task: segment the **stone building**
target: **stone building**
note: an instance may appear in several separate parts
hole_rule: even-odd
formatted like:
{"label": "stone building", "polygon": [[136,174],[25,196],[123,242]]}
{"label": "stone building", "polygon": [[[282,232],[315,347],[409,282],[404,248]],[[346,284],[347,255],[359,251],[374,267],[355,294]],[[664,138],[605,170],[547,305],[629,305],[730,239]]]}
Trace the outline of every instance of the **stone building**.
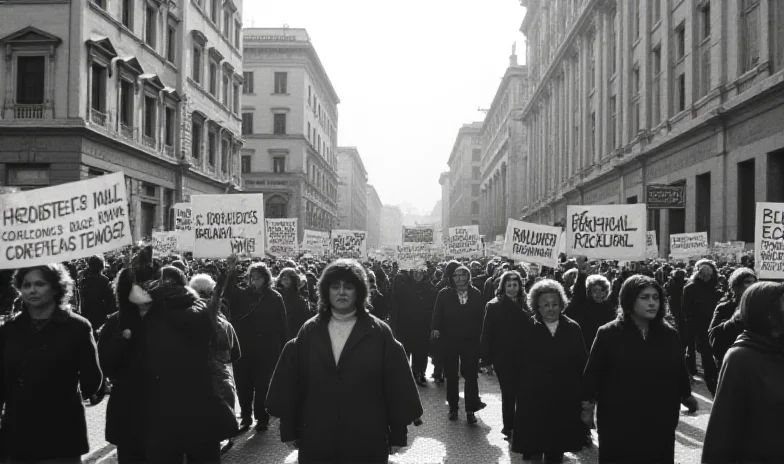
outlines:
{"label": "stone building", "polygon": [[784,2],[775,0],[689,1],[647,0],[521,0],[527,11],[520,30],[528,37],[527,65],[533,92],[521,114],[528,136],[528,160],[525,177],[530,179],[520,215],[525,220],[550,224],[565,218],[567,204],[615,204],[644,202],[645,186],[651,184],[686,185],[686,209],[650,210],[648,222],[650,230],[657,230],[661,256],[668,255],[669,234],[707,230],[710,242],[734,240],[754,241],[755,201],[784,201],[784,41]]}
{"label": "stone building", "polygon": [[337,150],[338,109],[339,99],[305,29],[285,28],[246,28],[244,33],[242,132],[246,141],[241,157],[243,186],[247,192],[263,192],[266,218],[298,218],[299,240],[303,239],[303,229],[327,231],[337,227],[338,198]]}
{"label": "stone building", "polygon": [[441,218],[442,234],[445,236],[450,226],[450,220],[449,215],[450,209],[449,186],[450,188],[449,179],[449,171],[445,171],[440,174],[439,179],[439,183],[441,186]]}
{"label": "stone building", "polygon": [[336,229],[359,230],[366,230],[368,209],[367,202],[367,173],[358,151],[356,147],[338,147],[338,176],[339,180],[338,187],[338,224]]}
{"label": "stone building", "polygon": [[[449,210],[449,227],[480,224],[480,186],[482,146],[480,135],[483,123],[478,121],[470,124],[465,124],[460,128],[448,161],[449,171],[449,203],[443,206]],[[448,236],[448,228],[444,228],[444,235]]]}
{"label": "stone building", "polygon": [[367,241],[368,249],[379,249],[381,245],[381,216],[383,205],[376,190],[372,185],[368,184],[366,188],[367,220]]}
{"label": "stone building", "polygon": [[112,0],[38,1],[33,3],[14,0],[0,3],[0,43],[6,55],[0,63],[0,86],[4,100],[0,112],[0,184],[28,189],[44,187],[120,171],[124,172],[129,196],[130,222],[134,238],[149,237],[153,230],[172,228],[171,205],[200,193],[222,193],[236,191],[239,183],[240,116],[242,0],[194,0],[187,2]]}

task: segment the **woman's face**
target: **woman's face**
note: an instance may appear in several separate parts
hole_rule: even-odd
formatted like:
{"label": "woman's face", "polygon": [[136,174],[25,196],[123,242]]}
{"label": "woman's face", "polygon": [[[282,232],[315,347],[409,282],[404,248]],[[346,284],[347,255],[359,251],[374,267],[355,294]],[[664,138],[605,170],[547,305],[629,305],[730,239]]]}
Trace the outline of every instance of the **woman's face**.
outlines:
{"label": "woman's face", "polygon": [[752,276],[748,276],[738,283],[737,281],[733,290],[738,301],[740,298],[750,286],[757,282],[756,278]]}
{"label": "woman's face", "polygon": [[518,296],[520,288],[520,281],[515,278],[506,281],[504,286],[504,290],[507,297],[513,298]]}
{"label": "woman's face", "polygon": [[291,278],[287,275],[284,275],[279,278],[279,282],[282,287],[287,290],[291,288],[292,286],[292,282]]}
{"label": "woman's face", "polygon": [[604,302],[607,297],[607,290],[601,285],[595,285],[591,286],[589,294],[590,294],[592,300],[599,303]]}
{"label": "woman's face", "polygon": [[249,275],[249,283],[255,290],[259,291],[263,289],[265,285],[265,279],[261,272],[250,272]]}
{"label": "woman's face", "polygon": [[44,308],[54,303],[55,290],[49,282],[45,280],[42,270],[36,269],[27,273],[23,278],[21,291],[23,300],[25,304],[32,308]]}
{"label": "woman's face", "polygon": [[414,270],[412,273],[412,274],[414,281],[419,282],[420,282],[423,280],[424,274],[422,270]]}
{"label": "woman's face", "polygon": [[355,286],[353,283],[339,280],[332,283],[329,288],[330,308],[340,314],[346,314],[356,309],[356,302],[357,294]]}
{"label": "woman's face", "polygon": [[640,293],[635,301],[633,312],[634,317],[640,320],[652,321],[657,315],[661,304],[659,294],[656,288],[650,286],[644,288]]}
{"label": "woman's face", "polygon": [[460,269],[453,274],[453,279],[456,287],[460,289],[464,289],[468,286],[469,276],[470,278],[469,272],[463,269]]}
{"label": "woman's face", "polygon": [[562,312],[563,306],[559,295],[553,292],[549,292],[541,295],[538,298],[538,302],[537,309],[545,322],[552,323],[557,322]]}

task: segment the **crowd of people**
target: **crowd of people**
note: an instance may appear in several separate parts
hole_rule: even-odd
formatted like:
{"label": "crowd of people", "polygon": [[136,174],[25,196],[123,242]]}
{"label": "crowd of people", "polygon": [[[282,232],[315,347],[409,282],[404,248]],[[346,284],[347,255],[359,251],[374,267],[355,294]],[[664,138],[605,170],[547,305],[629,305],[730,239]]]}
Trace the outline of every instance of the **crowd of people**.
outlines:
{"label": "crowd of people", "polygon": [[[408,445],[408,428],[439,417],[424,417],[417,386],[446,383],[446,421],[460,419],[460,376],[464,383],[463,407],[468,426],[478,422],[476,413],[484,408],[478,381],[481,372],[496,374],[501,389],[503,433],[522,458],[561,462],[565,453],[592,446],[591,429],[598,429],[600,463],[674,463],[675,433],[682,405],[693,413],[700,407],[691,392],[695,378],[702,378],[714,399],[703,448],[703,463],[784,462],[784,446],[778,436],[784,424],[784,284],[758,281],[751,262],[739,266],[702,259],[693,264],[656,261],[623,264],[564,257],[556,269],[495,258],[452,260],[401,269],[393,260],[253,259],[194,260],[189,256],[153,256],[152,247],[136,247],[106,256],[0,272],[0,346],[2,363],[0,449],[6,462],[77,463],[89,449],[84,404],[106,401],[106,440],[115,445],[119,463],[216,463],[230,450],[235,436],[243,430],[267,431],[272,416],[280,419],[280,440],[299,452],[299,463],[387,462],[389,455]],[[432,379],[426,377],[429,357],[433,363]]]}

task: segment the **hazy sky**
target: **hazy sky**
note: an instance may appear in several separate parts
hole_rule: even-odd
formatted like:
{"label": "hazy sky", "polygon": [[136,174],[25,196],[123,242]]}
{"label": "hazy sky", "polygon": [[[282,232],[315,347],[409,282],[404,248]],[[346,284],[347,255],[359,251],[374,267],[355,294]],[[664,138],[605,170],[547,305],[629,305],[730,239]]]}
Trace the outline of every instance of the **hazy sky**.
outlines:
{"label": "hazy sky", "polygon": [[409,205],[429,213],[441,195],[438,177],[444,171],[459,128],[464,123],[483,120],[484,114],[476,110],[489,107],[508,64],[513,42],[517,42],[518,61],[524,65],[524,36],[518,31],[526,11],[517,0],[244,0],[243,5],[245,26],[306,28],[317,52],[340,98],[338,130],[338,145],[357,147],[368,172],[369,182],[376,188],[383,203]]}

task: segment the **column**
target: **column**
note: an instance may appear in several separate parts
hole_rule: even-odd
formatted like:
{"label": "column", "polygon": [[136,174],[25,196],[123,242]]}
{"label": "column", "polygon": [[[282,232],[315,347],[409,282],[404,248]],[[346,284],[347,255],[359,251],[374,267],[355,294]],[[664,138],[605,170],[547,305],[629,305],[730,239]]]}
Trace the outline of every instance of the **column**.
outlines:
{"label": "column", "polygon": [[626,146],[636,134],[631,134],[632,126],[632,113],[630,80],[629,76],[632,71],[632,64],[630,60],[633,57],[631,48],[634,40],[630,26],[634,12],[630,2],[619,2],[619,18],[621,18],[619,32],[620,41],[619,48],[621,51],[618,64],[619,71],[617,77],[617,100],[620,100],[620,110],[617,114],[619,115],[621,129],[618,134],[619,146]]}
{"label": "column", "polygon": [[[762,72],[762,79],[771,75],[771,68],[772,64],[770,61],[771,53],[770,55],[771,41],[776,39],[770,32],[770,29],[771,1],[781,2],[781,0],[760,0],[759,5],[760,30],[758,38],[759,44],[759,57],[760,55],[759,65]],[[775,13],[775,8],[773,8],[773,13]],[[782,27],[779,23],[778,27]]]}
{"label": "column", "polygon": [[574,82],[573,78],[574,66],[571,50],[568,50],[565,66],[565,83],[566,81],[565,93],[566,103],[564,107],[566,114],[565,122],[566,156],[566,165],[565,174],[567,180],[571,178],[573,174],[573,164],[572,160],[575,155],[573,152],[574,142],[574,138],[573,134],[574,130],[573,112],[574,90],[572,83]]}
{"label": "column", "polygon": [[597,50],[596,54],[597,64],[596,66],[598,75],[596,82],[595,104],[596,112],[596,148],[594,154],[594,162],[598,162],[608,153],[607,146],[606,128],[607,102],[607,77],[609,74],[607,67],[608,63],[607,54],[609,39],[608,14],[605,6],[599,11],[597,30]]}
{"label": "column", "polygon": [[[86,86],[87,100],[87,105],[85,115],[85,121],[92,121],[92,116],[91,112],[92,106],[92,79],[93,81],[92,65],[93,61],[92,54],[88,52],[86,59],[87,63],[87,82]],[[108,69],[107,71],[107,81],[108,79]]]}
{"label": "column", "polygon": [[[670,47],[672,38],[671,13],[671,0],[662,0],[662,21],[660,27],[662,32],[661,37],[662,84],[661,91],[661,97],[664,103],[662,110],[662,120],[668,120],[673,114],[673,102],[671,89],[672,77],[672,63]],[[723,42],[727,41],[728,37],[724,36]],[[724,5],[727,2],[717,2]],[[669,216],[664,213],[663,218]]]}
{"label": "column", "polygon": [[651,114],[650,109],[650,82],[652,81],[649,67],[651,52],[651,46],[650,33],[651,25],[650,8],[647,8],[645,4],[641,2],[640,20],[641,38],[641,54],[642,58],[639,63],[640,79],[640,106],[639,125],[641,129],[650,129],[649,115]]}
{"label": "column", "polygon": [[590,152],[588,148],[590,137],[590,114],[588,110],[588,101],[587,97],[589,90],[589,82],[588,75],[590,71],[589,54],[588,48],[592,46],[590,39],[590,33],[579,38],[582,43],[580,61],[582,65],[580,83],[581,88],[579,101],[581,109],[580,113],[582,121],[580,125],[582,142],[580,152],[580,162],[579,166],[580,170],[586,169],[590,164],[588,157]]}

